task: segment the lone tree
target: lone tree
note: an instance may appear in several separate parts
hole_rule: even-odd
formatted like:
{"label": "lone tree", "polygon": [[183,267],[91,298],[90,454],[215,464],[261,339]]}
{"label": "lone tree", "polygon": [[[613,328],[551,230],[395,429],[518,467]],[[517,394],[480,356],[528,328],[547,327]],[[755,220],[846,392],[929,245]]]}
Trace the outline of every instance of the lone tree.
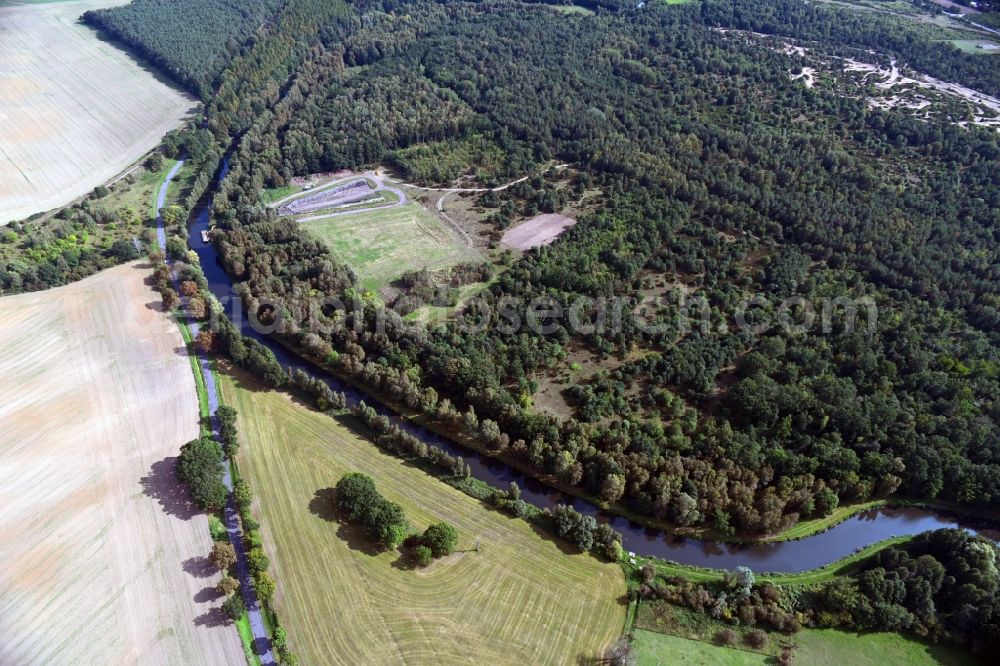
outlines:
{"label": "lone tree", "polygon": [[182,448],[177,466],[177,474],[189,487],[193,501],[204,510],[219,509],[225,505],[226,489],[223,483],[222,452],[218,444],[210,436],[187,442]]}
{"label": "lone tree", "polygon": [[448,523],[444,522],[430,525],[425,531],[421,540],[423,545],[430,549],[434,557],[442,557],[451,554],[454,550],[457,544],[458,538],[458,534],[456,529]]}
{"label": "lone tree", "polygon": [[234,547],[229,542],[223,541],[216,541],[209,556],[210,562],[221,572],[226,572],[236,561],[236,555]]}

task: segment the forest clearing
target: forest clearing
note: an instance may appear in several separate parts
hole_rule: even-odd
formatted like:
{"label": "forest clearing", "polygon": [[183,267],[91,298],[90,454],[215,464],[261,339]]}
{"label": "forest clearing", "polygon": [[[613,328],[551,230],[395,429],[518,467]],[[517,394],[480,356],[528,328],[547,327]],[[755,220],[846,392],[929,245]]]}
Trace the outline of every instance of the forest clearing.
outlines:
{"label": "forest clearing", "polygon": [[567,229],[575,225],[577,221],[567,216],[556,214],[543,214],[528,220],[506,231],[503,236],[503,243],[516,249],[525,250],[545,245],[549,245]]}
{"label": "forest clearing", "polygon": [[212,574],[203,560],[211,544],[206,516],[192,508],[174,475],[173,465],[180,445],[198,435],[198,406],[193,378],[178,327],[160,311],[158,296],[143,282],[150,272],[134,261],[58,289],[3,298],[0,349],[6,380],[0,388],[0,446],[4,484],[0,496],[0,583],[4,590],[0,605],[5,635],[0,644],[0,664],[115,663],[241,663],[244,657],[236,633],[220,621]]}
{"label": "forest clearing", "polygon": [[[271,547],[272,571],[281,583],[275,605],[296,652],[308,663],[578,663],[580,658],[593,658],[620,634],[625,615],[622,569],[588,555],[567,555],[569,546],[537,533],[528,523],[484,508],[479,502],[380,449],[333,418],[307,408],[283,394],[258,389],[253,380],[242,374],[222,379],[223,399],[238,410],[241,438],[240,468],[257,494],[265,548]],[[372,476],[386,497],[402,506],[415,529],[443,519],[456,527],[460,536],[457,552],[421,570],[412,570],[397,551],[377,551],[351,527],[336,522],[325,502],[339,477],[353,470]]]}
{"label": "forest clearing", "polygon": [[330,216],[303,222],[302,226],[323,240],[338,257],[350,265],[358,274],[361,286],[373,291],[385,286],[400,277],[404,272],[428,268],[438,268],[462,261],[470,261],[476,258],[476,253],[458,240],[451,231],[420,205],[413,203],[344,215]]}
{"label": "forest clearing", "polygon": [[0,137],[0,184],[0,225],[63,205],[112,179],[159,142],[166,132],[178,126],[196,103],[194,98],[177,90],[124,52],[100,39],[95,31],[76,20],[86,10],[123,4],[123,0],[85,0],[46,4],[16,5],[0,2],[0,85],[4,92],[0,99],[0,116],[4,121],[4,130]]}

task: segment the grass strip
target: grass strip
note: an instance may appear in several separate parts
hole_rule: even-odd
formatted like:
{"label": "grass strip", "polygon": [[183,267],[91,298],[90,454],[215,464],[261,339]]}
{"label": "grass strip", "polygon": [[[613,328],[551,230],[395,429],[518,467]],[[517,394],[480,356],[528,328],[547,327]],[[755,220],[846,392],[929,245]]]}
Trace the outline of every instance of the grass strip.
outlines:
{"label": "grass strip", "polygon": [[253,646],[253,635],[250,627],[248,614],[244,612],[236,623],[247,662],[251,666],[260,666],[261,662],[259,656],[254,653]]}

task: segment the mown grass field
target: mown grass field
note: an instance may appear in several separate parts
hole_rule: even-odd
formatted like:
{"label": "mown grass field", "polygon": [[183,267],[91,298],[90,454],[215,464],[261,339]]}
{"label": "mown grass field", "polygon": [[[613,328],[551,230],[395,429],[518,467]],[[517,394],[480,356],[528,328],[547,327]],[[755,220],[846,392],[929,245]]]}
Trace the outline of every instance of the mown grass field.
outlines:
{"label": "mown grass field", "polygon": [[931,644],[895,633],[884,632],[859,634],[829,629],[808,629],[795,634],[791,639],[796,645],[794,652],[795,662],[812,666],[928,666],[936,664],[951,666],[970,666],[980,663],[970,655],[954,647]]}
{"label": "mown grass field", "polygon": [[[225,402],[238,409],[241,436],[240,469],[255,491],[265,544],[279,588],[275,608],[290,637],[290,645],[305,663],[381,664],[389,663],[570,664],[593,657],[619,637],[625,619],[624,582],[620,567],[584,555],[567,553],[567,547],[535,532],[528,524],[487,509],[475,500],[379,449],[334,419],[306,408],[280,392],[254,391],[246,379],[224,376],[221,382]],[[396,552],[376,552],[354,529],[342,526],[328,514],[328,503],[317,499],[349,470],[372,475],[381,493],[403,506],[414,529],[444,519],[460,530],[459,551],[423,570],[411,570]]]}
{"label": "mown grass field", "polygon": [[[789,638],[795,645],[793,652],[793,663],[814,666],[969,666],[979,663],[969,655],[956,648],[930,644],[895,633],[877,633],[859,634],[829,629],[806,629]],[[671,635],[637,629],[633,643],[638,659],[637,666],[668,666],[681,665],[716,666],[746,666],[775,663],[764,655]]]}
{"label": "mown grass field", "polygon": [[99,39],[96,33],[76,20],[88,9],[124,4],[124,0],[84,0],[26,5],[0,4],[0,81],[4,81],[0,104],[3,130],[0,134],[0,184],[0,224],[68,203],[117,175],[159,142],[165,133],[179,124],[196,102],[142,67],[126,53]]}
{"label": "mown grass field", "polygon": [[433,215],[417,204],[407,204],[391,208],[334,216],[302,223],[305,228],[324,240],[335,254],[354,268],[359,277],[361,286],[370,290],[376,290],[398,278],[405,272],[425,268],[438,268],[465,260],[474,260],[478,255],[459,241]]}
{"label": "mown grass field", "polygon": [[1000,44],[994,41],[988,40],[951,40],[952,44],[964,52],[981,55],[995,55],[1000,54]]}
{"label": "mown grass field", "polygon": [[768,657],[763,655],[666,634],[637,629],[633,645],[637,655],[637,666],[663,666],[686,665],[711,666],[756,666],[768,663]]}

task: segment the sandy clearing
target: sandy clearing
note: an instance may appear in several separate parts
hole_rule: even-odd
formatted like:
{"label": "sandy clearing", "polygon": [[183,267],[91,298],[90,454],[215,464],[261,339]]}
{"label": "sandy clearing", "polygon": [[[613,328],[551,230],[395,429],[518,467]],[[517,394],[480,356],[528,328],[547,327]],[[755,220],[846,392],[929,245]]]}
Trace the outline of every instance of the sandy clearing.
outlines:
{"label": "sandy clearing", "polygon": [[184,346],[178,328],[159,311],[156,295],[143,281],[149,271],[132,262],[62,288],[0,299],[0,479],[0,632],[0,664],[245,664],[236,630],[217,622],[219,600],[212,589],[218,575],[207,575],[202,559],[210,547],[206,517],[192,512],[178,491],[171,466],[181,444],[198,435],[197,400],[189,361],[175,350]]}
{"label": "sandy clearing", "polygon": [[165,133],[180,124],[197,100],[181,92],[144,69],[126,53],[97,38],[96,33],[76,20],[85,10],[122,4],[127,0],[86,0],[17,6],[0,3],[0,203],[0,224],[64,205],[114,177],[156,145]]}
{"label": "sandy clearing", "polygon": [[543,214],[526,221],[519,225],[506,231],[502,238],[503,243],[516,249],[525,250],[544,245],[549,245],[563,232],[576,224],[576,220],[567,216],[556,214]]}

